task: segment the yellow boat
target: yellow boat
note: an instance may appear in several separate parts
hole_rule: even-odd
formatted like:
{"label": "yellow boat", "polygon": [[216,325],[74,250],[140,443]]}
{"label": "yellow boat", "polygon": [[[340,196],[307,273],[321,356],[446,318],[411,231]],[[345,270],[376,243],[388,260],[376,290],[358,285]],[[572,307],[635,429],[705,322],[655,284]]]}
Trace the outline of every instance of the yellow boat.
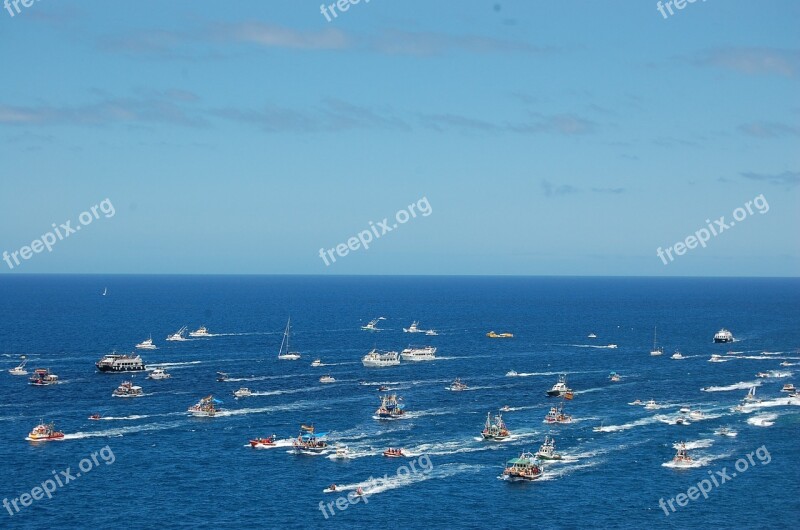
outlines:
{"label": "yellow boat", "polygon": [[513,334],[511,333],[502,333],[498,334],[493,331],[491,331],[486,334],[487,337],[492,338],[513,338]]}

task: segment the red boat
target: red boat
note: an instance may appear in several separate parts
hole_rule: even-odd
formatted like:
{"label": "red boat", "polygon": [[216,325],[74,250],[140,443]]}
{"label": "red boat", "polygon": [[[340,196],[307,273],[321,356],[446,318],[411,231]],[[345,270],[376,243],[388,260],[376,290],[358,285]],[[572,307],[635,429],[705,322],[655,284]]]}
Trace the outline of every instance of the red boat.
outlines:
{"label": "red boat", "polygon": [[94,414],[90,416],[87,418],[90,420],[99,420],[101,419],[101,415],[99,414]]}
{"label": "red boat", "polygon": [[401,449],[390,448],[383,452],[383,456],[391,458],[399,458],[407,456],[404,454],[402,449]]}
{"label": "red boat", "polygon": [[275,436],[274,434],[267,438],[257,438],[249,441],[251,447],[256,448],[260,448],[268,446],[275,446]]}

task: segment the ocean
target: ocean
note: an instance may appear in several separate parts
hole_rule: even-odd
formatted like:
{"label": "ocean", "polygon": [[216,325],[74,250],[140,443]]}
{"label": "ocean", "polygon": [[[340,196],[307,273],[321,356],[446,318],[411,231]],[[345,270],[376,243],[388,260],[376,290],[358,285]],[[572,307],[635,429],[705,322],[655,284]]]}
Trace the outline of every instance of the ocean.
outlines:
{"label": "ocean", "polygon": [[[800,279],[688,278],[198,276],[0,275],[0,466],[2,470],[3,528],[83,527],[200,528],[283,527],[580,528],[792,527],[799,513],[800,402],[780,390],[785,383],[800,384]],[[148,366],[163,366],[173,378],[155,382],[138,373],[131,379],[144,390],[143,398],[115,399],[111,393],[128,375],[98,373],[94,363],[111,350],[126,354],[151,334],[159,349],[139,352]],[[547,434],[553,436],[563,461],[545,464],[542,479],[524,483],[501,480],[505,461],[537,449]],[[399,351],[411,344],[436,346],[437,360],[366,369],[359,360],[373,348]],[[347,446],[353,457],[344,461],[289,452],[302,423],[326,432],[330,447]],[[562,401],[544,395],[563,373],[576,395],[563,406],[574,422],[555,426],[542,423],[550,407]],[[60,377],[60,384],[38,388],[7,372],[26,354],[29,368],[48,368]],[[512,438],[501,443],[480,440],[485,415],[502,408]],[[382,384],[401,397],[407,412],[400,420],[375,420]],[[62,442],[32,443],[24,438],[43,419],[67,434]],[[225,410],[215,418],[189,417],[187,408],[211,393]],[[292,348],[303,355],[297,362],[276,359],[287,318],[292,317]],[[192,330],[204,324],[214,336],[167,343],[166,336],[185,325]],[[671,466],[676,443],[684,441],[695,463],[682,470]],[[704,414],[687,425],[675,424],[683,405]],[[276,434],[277,447],[252,449],[247,440]],[[734,410],[752,385],[761,401],[741,411]],[[735,343],[713,344],[713,335],[722,327],[733,331]],[[439,335],[409,334],[402,331],[414,321]],[[403,448],[408,458],[384,458],[381,453],[389,447]],[[655,325],[664,356],[650,356]],[[445,389],[457,376],[469,387],[461,393]],[[245,386],[258,395],[235,400],[231,392]],[[370,333],[359,328],[378,316],[380,332]],[[486,338],[491,331],[514,333],[510,339]],[[655,400],[655,411],[628,403]],[[721,426],[736,432],[735,438],[714,434]],[[321,385],[319,378],[328,373],[337,381]],[[217,371],[229,373],[229,381],[217,382]],[[712,354],[721,355],[724,362],[708,362]],[[685,360],[669,359],[679,349]],[[334,482],[339,491],[323,493]],[[318,357],[325,367],[309,366]],[[352,495],[361,486],[366,496]]]}

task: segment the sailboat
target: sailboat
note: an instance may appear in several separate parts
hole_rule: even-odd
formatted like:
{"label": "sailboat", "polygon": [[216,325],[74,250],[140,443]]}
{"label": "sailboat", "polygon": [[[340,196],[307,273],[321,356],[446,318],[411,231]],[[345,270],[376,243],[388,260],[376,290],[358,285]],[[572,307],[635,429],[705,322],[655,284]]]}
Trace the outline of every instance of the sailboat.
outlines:
{"label": "sailboat", "polygon": [[105,287],[103,292],[102,295],[102,296],[106,296],[107,294],[107,287]]}
{"label": "sailboat", "polygon": [[[296,352],[292,352],[289,350],[290,328],[290,317],[287,321],[287,325],[284,334],[283,338],[278,355],[278,359],[283,360],[296,360],[300,359],[300,354]],[[285,344],[285,350],[283,349]]]}
{"label": "sailboat", "polygon": [[650,355],[653,356],[658,356],[663,355],[664,351],[663,347],[657,347],[657,327],[658,326],[654,327],[654,337],[653,350],[651,350]]}

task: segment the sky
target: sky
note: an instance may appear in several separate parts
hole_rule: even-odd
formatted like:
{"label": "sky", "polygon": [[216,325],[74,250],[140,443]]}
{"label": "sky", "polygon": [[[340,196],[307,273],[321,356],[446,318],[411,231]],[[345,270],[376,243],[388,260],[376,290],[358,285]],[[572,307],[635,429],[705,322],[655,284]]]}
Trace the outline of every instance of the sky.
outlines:
{"label": "sky", "polygon": [[800,272],[800,31],[800,4],[793,1],[698,0],[662,14],[655,1],[470,1],[364,0],[326,18],[319,3],[305,0],[212,2],[206,0],[113,2],[39,0],[0,10],[0,253],[0,273],[340,274],[720,276],[797,276]]}

